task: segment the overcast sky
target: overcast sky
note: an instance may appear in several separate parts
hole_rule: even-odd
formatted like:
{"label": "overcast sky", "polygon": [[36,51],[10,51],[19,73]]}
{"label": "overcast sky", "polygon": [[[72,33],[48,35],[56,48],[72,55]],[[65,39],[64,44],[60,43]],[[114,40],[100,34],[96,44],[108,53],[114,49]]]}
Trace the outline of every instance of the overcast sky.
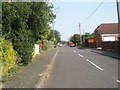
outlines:
{"label": "overcast sky", "polygon": [[68,1],[64,2],[66,0],[60,2],[56,1],[58,2],[51,2],[53,3],[56,16],[57,16],[55,20],[54,19],[55,24],[54,25],[56,30],[58,30],[61,34],[62,41],[63,40],[69,40],[70,36],[74,34],[79,33],[79,23],[81,23],[81,31],[82,30],[84,30],[84,32],[88,32],[93,33],[95,28],[99,25],[103,23],[115,23],[119,20],[117,20],[117,15],[116,4],[115,0],[105,0],[104,2],[98,10],[88,19],[84,22],[82,24],[81,22],[89,16],[98,6],[103,0],[99,0],[98,2],[95,2],[95,0],[92,1],[94,2],[83,1],[84,0],[80,1],[80,0],[75,2],[67,0]]}

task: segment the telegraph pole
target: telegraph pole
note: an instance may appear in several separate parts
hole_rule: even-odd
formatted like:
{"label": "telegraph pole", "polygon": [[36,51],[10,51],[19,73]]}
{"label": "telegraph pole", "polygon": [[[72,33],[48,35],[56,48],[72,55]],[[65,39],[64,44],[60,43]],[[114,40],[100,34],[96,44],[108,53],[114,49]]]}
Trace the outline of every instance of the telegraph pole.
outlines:
{"label": "telegraph pole", "polygon": [[118,19],[118,29],[119,39],[120,37],[120,11],[119,13],[120,9],[120,6],[118,0],[116,0],[117,9]]}
{"label": "telegraph pole", "polygon": [[82,47],[82,38],[81,31],[80,24],[79,22],[79,27],[80,39],[80,44]]}
{"label": "telegraph pole", "polygon": [[84,47],[85,45],[85,33],[83,29],[83,37]]}
{"label": "telegraph pole", "polygon": [[[120,9],[120,4],[119,6],[120,2],[120,0],[118,3],[118,0],[116,0],[117,9],[118,19],[118,36],[119,34],[118,39],[120,42],[120,11],[119,13]],[[118,80],[120,80],[120,70],[118,73]],[[120,86],[118,82],[118,89],[120,90]],[[118,52],[118,56],[120,54],[119,50]],[[118,69],[120,67],[119,65]],[[120,62],[118,62],[119,63],[120,65]],[[118,48],[118,47],[117,46],[117,48]]]}

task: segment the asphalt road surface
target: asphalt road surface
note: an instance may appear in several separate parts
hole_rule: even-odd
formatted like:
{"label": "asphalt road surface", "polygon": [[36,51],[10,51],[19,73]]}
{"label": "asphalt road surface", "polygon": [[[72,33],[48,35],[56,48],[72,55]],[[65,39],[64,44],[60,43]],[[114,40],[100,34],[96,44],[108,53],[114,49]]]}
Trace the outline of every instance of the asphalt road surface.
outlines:
{"label": "asphalt road surface", "polygon": [[78,49],[73,47],[63,46],[64,47],[60,47],[59,51],[56,58],[55,59],[54,67],[51,73],[49,78],[48,79],[45,83],[44,88],[118,88],[118,83],[116,82],[119,82],[118,77],[118,60],[110,57],[101,55],[90,51],[91,50],[83,49]]}

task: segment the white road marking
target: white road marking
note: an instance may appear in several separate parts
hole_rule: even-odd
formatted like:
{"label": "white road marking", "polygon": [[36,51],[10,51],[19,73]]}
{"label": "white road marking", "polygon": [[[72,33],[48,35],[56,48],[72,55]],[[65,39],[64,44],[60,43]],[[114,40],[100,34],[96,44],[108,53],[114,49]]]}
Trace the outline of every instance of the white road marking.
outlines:
{"label": "white road marking", "polygon": [[72,51],[75,53],[76,53],[76,51]]}
{"label": "white road marking", "polygon": [[103,71],[103,69],[94,63],[88,59],[86,60],[93,65],[100,70]]}
{"label": "white road marking", "polygon": [[120,80],[117,80],[117,83],[120,83]]}
{"label": "white road marking", "polygon": [[84,57],[84,56],[78,53],[79,56]]}

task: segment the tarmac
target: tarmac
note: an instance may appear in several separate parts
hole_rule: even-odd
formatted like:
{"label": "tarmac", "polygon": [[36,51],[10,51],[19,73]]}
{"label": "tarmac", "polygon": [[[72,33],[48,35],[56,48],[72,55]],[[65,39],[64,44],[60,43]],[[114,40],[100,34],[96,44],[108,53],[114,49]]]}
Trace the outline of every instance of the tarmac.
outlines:
{"label": "tarmac", "polygon": [[[38,86],[41,81],[40,81],[43,75],[42,75],[47,69],[49,65],[52,61],[54,57],[56,52],[57,52],[58,48],[53,48],[55,49],[52,49],[40,55],[36,56],[33,60],[29,65],[24,67],[18,72],[13,76],[12,80],[6,82],[2,84],[3,88],[35,88],[37,87],[38,89]],[[109,51],[90,48],[88,49],[92,51],[91,52],[97,53],[100,54],[114,58],[120,59],[120,55],[116,52],[117,53]]]}
{"label": "tarmac", "polygon": [[111,51],[109,50],[105,50],[98,48],[93,48],[83,47],[79,47],[79,46],[76,48],[81,49],[87,49],[91,51],[92,52],[97,53],[102,55],[107,56],[118,59],[120,59],[120,52]]}

